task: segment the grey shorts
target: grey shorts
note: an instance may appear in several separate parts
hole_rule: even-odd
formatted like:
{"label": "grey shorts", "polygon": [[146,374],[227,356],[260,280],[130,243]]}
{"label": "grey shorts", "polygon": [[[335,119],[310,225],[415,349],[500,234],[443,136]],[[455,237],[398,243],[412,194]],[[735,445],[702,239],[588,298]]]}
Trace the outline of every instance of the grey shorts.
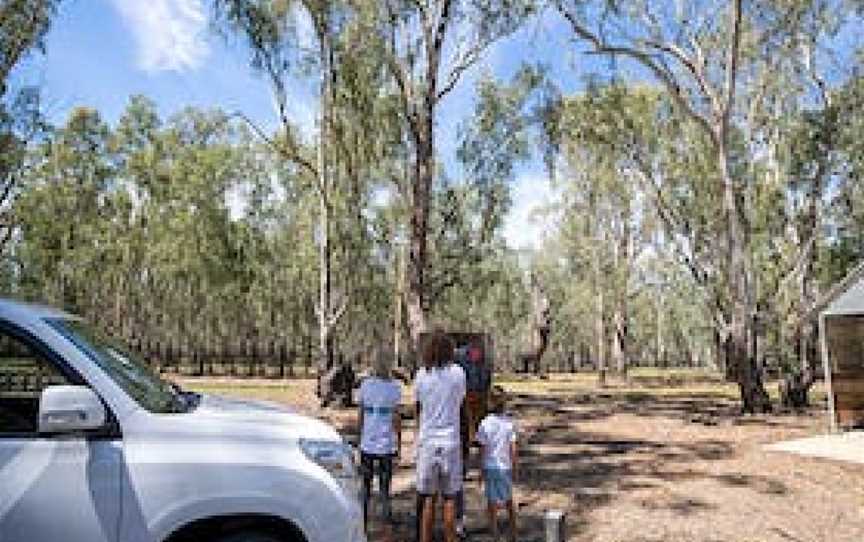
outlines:
{"label": "grey shorts", "polygon": [[498,504],[504,503],[512,500],[512,471],[508,469],[484,468],[484,481],[486,498],[488,502]]}
{"label": "grey shorts", "polygon": [[458,444],[454,446],[438,446],[427,444],[421,444],[417,453],[417,490],[419,494],[428,496],[440,493],[444,496],[454,496],[462,487],[462,463],[461,448]]}

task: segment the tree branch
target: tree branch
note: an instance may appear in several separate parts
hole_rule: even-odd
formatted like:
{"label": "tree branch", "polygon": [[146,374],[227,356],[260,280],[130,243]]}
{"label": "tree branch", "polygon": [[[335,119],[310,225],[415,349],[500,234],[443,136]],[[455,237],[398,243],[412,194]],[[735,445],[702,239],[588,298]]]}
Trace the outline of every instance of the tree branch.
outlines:
{"label": "tree branch", "polygon": [[649,179],[649,173],[644,169],[645,165],[641,164],[631,170],[635,174],[647,192],[649,187],[654,194],[653,198],[657,204],[657,208],[669,234],[676,251],[684,262],[697,284],[704,288],[708,286],[708,281],[709,273],[701,267],[696,258],[695,252],[692,257],[686,253],[677,238],[677,232],[682,228],[679,221],[675,216],[671,208],[666,202],[661,189],[657,184]]}
{"label": "tree branch", "polygon": [[726,68],[726,83],[725,92],[721,114],[721,133],[717,135],[724,139],[728,131],[728,127],[734,104],[735,90],[740,43],[741,28],[741,6],[742,0],[731,0],[730,15],[730,21],[733,27],[727,51]]}
{"label": "tree branch", "polygon": [[687,56],[686,52],[674,44],[648,41],[646,45],[671,55],[683,66],[689,71],[694,78],[702,92],[711,105],[713,114],[719,114],[720,110],[720,105],[714,92],[706,78],[702,66],[701,53],[697,53],[697,58],[695,61]]}
{"label": "tree branch", "polygon": [[488,46],[490,42],[485,40],[475,44],[462,54],[451,70],[444,86],[436,95],[436,102],[441,100],[445,96],[456,86],[464,73],[467,70],[478,62],[482,53]]}
{"label": "tree branch", "polygon": [[438,87],[438,73],[442,51],[444,38],[450,21],[451,8],[453,0],[441,0],[441,10],[431,42],[427,39],[427,65],[426,84],[430,94],[425,97],[432,103],[427,104],[427,107],[432,107],[439,97],[436,91]]}
{"label": "tree branch", "polygon": [[390,0],[386,2],[390,26],[392,32],[387,46],[388,50],[386,61],[389,71],[396,82],[399,92],[400,98],[409,128],[413,136],[418,131],[416,113],[414,110],[413,93],[405,68],[398,60],[400,56],[396,43],[396,29],[400,27],[398,23],[398,16]]}
{"label": "tree branch", "polygon": [[327,320],[327,325],[329,329],[335,326],[341,318],[345,312],[348,306],[350,296],[346,294],[343,298],[339,308],[334,312],[330,316]]}
{"label": "tree branch", "polygon": [[693,120],[711,137],[712,141],[717,142],[717,135],[712,127],[710,121],[696,111],[683,95],[680,85],[676,82],[674,77],[669,71],[664,69],[654,61],[649,53],[630,47],[608,45],[600,37],[583,26],[570,11],[563,7],[561,0],[557,2],[558,9],[568,21],[575,34],[581,39],[590,43],[593,48],[595,54],[622,55],[634,59],[650,70],[661,82],[684,113]]}
{"label": "tree branch", "polygon": [[303,168],[315,178],[317,179],[318,174],[317,169],[314,165],[299,154],[299,148],[292,142],[288,142],[290,139],[290,135],[286,134],[287,149],[285,145],[280,145],[269,136],[243,112],[236,111],[227,116],[230,118],[238,118],[250,127],[257,136],[266,143],[269,147],[288,160]]}

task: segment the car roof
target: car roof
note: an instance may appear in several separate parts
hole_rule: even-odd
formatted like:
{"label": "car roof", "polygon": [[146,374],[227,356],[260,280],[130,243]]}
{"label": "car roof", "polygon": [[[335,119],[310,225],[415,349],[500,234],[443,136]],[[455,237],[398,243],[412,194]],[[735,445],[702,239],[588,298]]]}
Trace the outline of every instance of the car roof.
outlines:
{"label": "car roof", "polygon": [[37,320],[47,318],[60,318],[64,319],[75,318],[73,315],[61,310],[47,305],[27,302],[6,298],[0,298],[0,318],[4,318],[13,322],[25,320]]}

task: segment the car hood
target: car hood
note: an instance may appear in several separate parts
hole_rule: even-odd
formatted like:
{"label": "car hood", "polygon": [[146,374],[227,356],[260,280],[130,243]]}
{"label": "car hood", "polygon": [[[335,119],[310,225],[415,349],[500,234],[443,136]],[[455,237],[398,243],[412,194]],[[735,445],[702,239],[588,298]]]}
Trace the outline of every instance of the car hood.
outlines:
{"label": "car hood", "polygon": [[296,410],[278,403],[265,401],[254,400],[235,398],[206,394],[202,394],[197,409],[212,414],[222,414],[247,416],[258,416],[296,414]]}
{"label": "car hood", "polygon": [[166,436],[171,435],[239,442],[310,439],[323,440],[342,440],[337,431],[329,424],[276,403],[223,397],[204,394],[200,399],[198,406],[188,413],[152,415],[143,429],[151,434],[160,433]]}

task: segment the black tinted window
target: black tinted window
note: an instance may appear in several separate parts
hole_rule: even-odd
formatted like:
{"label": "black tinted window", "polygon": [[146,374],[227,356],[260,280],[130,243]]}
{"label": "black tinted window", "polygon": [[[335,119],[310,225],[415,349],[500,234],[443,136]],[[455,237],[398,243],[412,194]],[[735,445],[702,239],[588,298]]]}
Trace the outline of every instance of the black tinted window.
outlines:
{"label": "black tinted window", "polygon": [[4,330],[0,330],[0,435],[31,433],[36,434],[38,427],[38,411],[40,394],[47,386],[69,384],[68,380],[59,372],[54,364],[39,354],[28,344]]}

